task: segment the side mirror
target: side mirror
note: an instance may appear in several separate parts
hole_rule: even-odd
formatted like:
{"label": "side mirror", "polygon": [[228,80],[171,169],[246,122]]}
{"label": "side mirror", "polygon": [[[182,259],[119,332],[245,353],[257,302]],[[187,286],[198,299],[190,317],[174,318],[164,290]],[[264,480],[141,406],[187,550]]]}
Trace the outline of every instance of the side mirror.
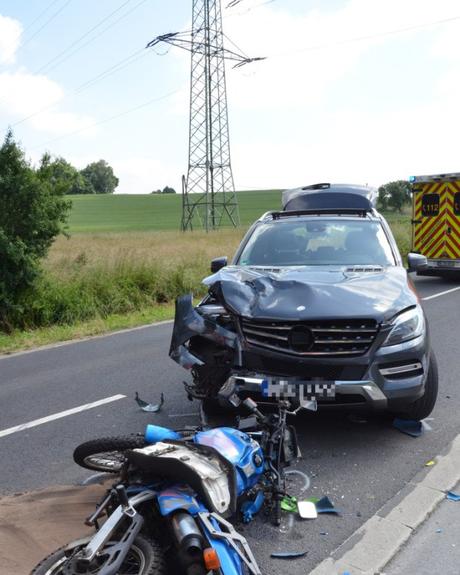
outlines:
{"label": "side mirror", "polygon": [[409,253],[407,257],[408,265],[408,271],[413,272],[428,267],[428,262],[426,256],[420,254],[414,253]]}
{"label": "side mirror", "polygon": [[211,261],[211,273],[215,273],[219,271],[223,267],[227,266],[228,261],[226,256],[216,258]]}

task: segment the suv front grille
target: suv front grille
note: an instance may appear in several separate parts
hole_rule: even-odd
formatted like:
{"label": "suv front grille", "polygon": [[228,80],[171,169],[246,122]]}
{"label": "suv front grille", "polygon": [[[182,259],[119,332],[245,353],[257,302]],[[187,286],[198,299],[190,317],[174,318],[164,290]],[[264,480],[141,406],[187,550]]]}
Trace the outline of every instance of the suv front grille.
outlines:
{"label": "suv front grille", "polygon": [[340,356],[361,355],[367,352],[376,337],[378,326],[375,320],[368,319],[362,320],[333,320],[298,322],[284,322],[246,319],[241,317],[241,328],[246,341],[250,344],[291,354],[303,356]]}

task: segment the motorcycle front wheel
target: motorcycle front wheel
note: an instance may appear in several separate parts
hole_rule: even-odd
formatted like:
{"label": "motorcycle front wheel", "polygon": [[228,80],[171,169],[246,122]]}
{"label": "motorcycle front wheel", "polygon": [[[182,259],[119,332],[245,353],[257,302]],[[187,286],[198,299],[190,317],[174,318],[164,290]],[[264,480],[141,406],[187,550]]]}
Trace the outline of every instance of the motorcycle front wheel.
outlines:
{"label": "motorcycle front wheel", "polygon": [[120,472],[126,460],[124,453],[128,450],[144,447],[147,443],[143,436],[135,435],[128,435],[130,436],[107,437],[89,441],[81,444],[74,450],[73,457],[75,462],[82,467],[92,470],[101,472],[116,473]]}
{"label": "motorcycle front wheel", "polygon": [[[159,544],[155,541],[151,541],[140,535],[138,535],[134,541],[117,575],[166,575],[167,571],[163,553]],[[66,555],[63,547],[57,550],[47,557],[34,568],[30,575],[60,575],[68,572],[67,568],[70,558]],[[86,575],[96,575],[100,572],[98,566],[93,563],[85,570],[77,572]],[[82,547],[77,545],[71,552],[75,553]],[[108,542],[104,545],[109,546],[114,542]],[[103,549],[100,555],[103,556]]]}

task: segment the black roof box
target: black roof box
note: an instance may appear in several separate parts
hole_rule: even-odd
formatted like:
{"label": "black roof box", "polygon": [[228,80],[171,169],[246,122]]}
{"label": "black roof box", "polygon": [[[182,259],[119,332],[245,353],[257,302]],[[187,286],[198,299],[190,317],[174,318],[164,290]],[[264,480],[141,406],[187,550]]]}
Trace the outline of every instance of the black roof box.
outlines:
{"label": "black roof box", "polygon": [[301,211],[306,210],[319,211],[323,209],[330,211],[336,209],[339,213],[341,209],[352,210],[362,210],[369,211],[373,209],[376,203],[377,197],[377,189],[366,186],[344,184],[338,184],[320,183],[300,188],[296,188],[283,191],[282,198],[283,211]]}

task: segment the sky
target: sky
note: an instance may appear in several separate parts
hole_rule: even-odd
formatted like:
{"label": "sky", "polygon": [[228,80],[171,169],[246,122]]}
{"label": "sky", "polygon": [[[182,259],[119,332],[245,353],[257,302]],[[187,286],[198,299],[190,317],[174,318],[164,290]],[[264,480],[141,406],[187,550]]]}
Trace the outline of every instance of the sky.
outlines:
{"label": "sky", "polygon": [[[232,164],[236,189],[289,188],[325,181],[377,185],[412,175],[460,172],[458,136],[460,132],[460,4],[454,0],[243,0],[228,8],[229,0],[222,0],[224,34],[250,56],[266,56],[266,60],[235,69],[226,66]],[[180,190],[181,175],[187,170],[190,54],[176,48],[145,50],[146,43],[162,33],[191,29],[191,0],[1,0],[0,11],[0,139],[10,125],[32,163],[37,163],[44,152],[63,157],[79,168],[102,158],[109,162],[120,181],[116,193],[147,193],[167,185]]]}

